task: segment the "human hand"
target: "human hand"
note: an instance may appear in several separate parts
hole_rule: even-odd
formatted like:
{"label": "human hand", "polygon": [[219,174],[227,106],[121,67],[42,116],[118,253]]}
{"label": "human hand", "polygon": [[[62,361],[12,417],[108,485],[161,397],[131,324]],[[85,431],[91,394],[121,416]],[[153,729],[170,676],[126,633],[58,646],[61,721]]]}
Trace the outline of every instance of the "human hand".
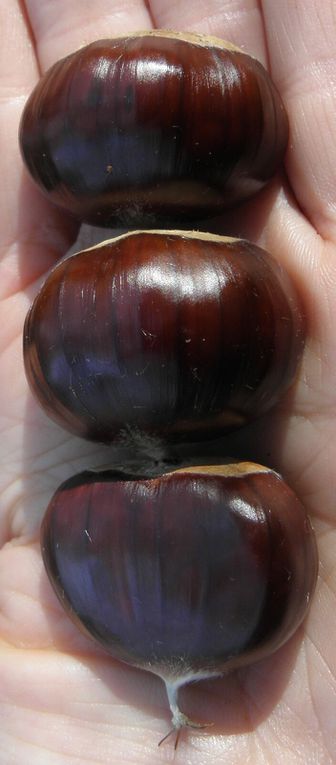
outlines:
{"label": "human hand", "polygon": [[67,251],[78,234],[75,225],[43,198],[24,173],[18,148],[17,129],[23,105],[41,72],[69,52],[95,39],[156,26],[207,33],[229,39],[268,65],[289,112],[291,135],[286,164],[286,177],[276,180],[256,198],[221,220],[221,232],[251,239],[273,253],[287,268],[301,293],[308,319],[308,339],[298,382],[273,412],[224,442],[223,450],[266,463],[282,472],[310,512],[318,537],[321,564],[319,582],[309,617],[301,630],[273,657],[215,682],[204,682],[185,690],[181,707],[194,719],[215,721],[208,733],[183,733],[174,761],[199,765],[216,762],[225,765],[277,763],[326,765],[336,760],[334,717],[336,685],[336,627],[335,492],[336,345],[334,326],[336,319],[336,132],[333,128],[336,105],[334,44],[336,24],[332,0],[280,0],[235,0],[153,1],[129,0],[127,6],[116,0],[26,0],[26,14],[18,0],[1,3],[0,132],[2,183],[0,189],[0,382],[1,472],[0,483],[0,708],[1,730],[0,762],[4,765],[73,765],[77,762],[99,765],[171,762],[173,751],[169,744],[157,749],[157,742],[167,731],[169,712],[163,685],[154,677],[113,661],[77,632],[58,604],[42,567],[38,538],[40,520],[51,495],[62,480],[86,467],[108,462],[109,449],[77,440],[49,421],[31,398],[23,372],[21,344],[23,320],[30,303],[50,266]]}

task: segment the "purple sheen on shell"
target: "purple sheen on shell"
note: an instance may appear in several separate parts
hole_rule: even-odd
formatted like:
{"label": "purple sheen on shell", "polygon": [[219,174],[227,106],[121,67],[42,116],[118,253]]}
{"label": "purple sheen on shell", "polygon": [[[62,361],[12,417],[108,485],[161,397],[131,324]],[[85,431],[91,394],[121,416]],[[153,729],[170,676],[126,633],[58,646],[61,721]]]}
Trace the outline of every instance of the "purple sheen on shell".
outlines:
{"label": "purple sheen on shell", "polygon": [[183,468],[152,479],[126,478],[111,471],[97,473],[85,472],[65,482],[56,492],[49,505],[41,528],[41,540],[44,563],[54,589],[69,615],[79,627],[115,658],[158,674],[166,683],[175,727],[190,724],[177,707],[177,688],[191,680],[218,675],[229,669],[251,663],[272,653],[292,635],[304,618],[315,586],[317,571],[317,553],[314,535],[304,508],[294,493],[275,472],[257,465],[240,463],[223,466]]}
{"label": "purple sheen on shell", "polygon": [[288,138],[288,121],[282,101],[267,72],[258,61],[218,39],[153,30],[120,38],[95,41],[54,64],[36,85],[25,106],[20,127],[20,142],[23,158],[32,177],[51,200],[83,220],[95,225],[155,225],[158,221],[197,220],[218,214],[225,208],[255,194],[271,179],[283,160]]}
{"label": "purple sheen on shell", "polygon": [[246,241],[193,232],[139,231],[116,238],[65,259],[51,271],[29,310],[24,327],[24,355],[26,374],[33,392],[49,416],[76,435],[98,441],[109,442],[136,433],[145,433],[163,442],[177,443],[213,439],[259,416],[275,404],[294,381],[304,346],[305,322],[299,298],[287,274],[270,254]]}

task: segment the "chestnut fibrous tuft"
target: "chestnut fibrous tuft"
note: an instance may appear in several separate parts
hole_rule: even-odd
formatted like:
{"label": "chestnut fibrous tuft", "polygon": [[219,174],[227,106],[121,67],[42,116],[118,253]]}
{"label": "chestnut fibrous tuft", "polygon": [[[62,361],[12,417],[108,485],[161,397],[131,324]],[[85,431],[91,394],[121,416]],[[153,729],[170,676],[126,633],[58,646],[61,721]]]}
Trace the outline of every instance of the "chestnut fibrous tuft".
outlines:
{"label": "chestnut fibrous tuft", "polygon": [[302,352],[304,340],[304,321],[297,295],[285,272],[268,253],[245,241],[211,235],[180,232],[143,231],[121,236],[69,257],[54,268],[36,298],[27,316],[24,333],[24,350],[26,373],[32,389],[47,413],[61,425],[77,435],[104,442],[135,432],[149,433],[163,441],[180,442],[214,438],[258,416],[275,404],[293,381]]}
{"label": "chestnut fibrous tuft", "polygon": [[220,39],[155,30],[92,43],[56,63],[40,80],[27,102],[21,122],[20,141],[23,157],[31,175],[51,200],[83,220],[96,225],[154,225],[158,222],[195,220],[219,214],[223,209],[255,194],[271,179],[283,160],[288,138],[288,122],[280,97],[267,72],[257,60]]}
{"label": "chestnut fibrous tuft", "polygon": [[289,639],[304,618],[315,587],[317,572],[317,554],[314,534],[301,502],[278,474],[266,467],[249,463],[233,463],[224,465],[185,467],[154,477],[127,476],[112,471],[85,472],[65,482],[56,492],[49,505],[41,529],[42,551],[46,569],[56,593],[72,620],[112,656],[129,664],[156,673],[166,684],[174,728],[197,726],[178,707],[178,691],[181,686],[193,681],[217,676],[270,655]]}

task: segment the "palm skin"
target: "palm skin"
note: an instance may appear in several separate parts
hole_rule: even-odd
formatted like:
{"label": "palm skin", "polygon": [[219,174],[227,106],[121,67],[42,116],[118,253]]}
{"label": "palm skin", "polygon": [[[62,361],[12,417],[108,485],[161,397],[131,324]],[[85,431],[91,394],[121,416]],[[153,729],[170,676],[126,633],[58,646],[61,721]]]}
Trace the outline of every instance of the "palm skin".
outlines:
{"label": "palm skin", "polygon": [[290,117],[291,136],[285,175],[253,201],[220,222],[221,232],[247,237],[268,249],[288,268],[304,301],[308,322],[308,339],[298,382],[275,411],[223,444],[223,451],[261,461],[279,470],[301,497],[313,519],[319,545],[320,576],[312,608],[303,627],[276,656],[217,681],[198,684],[182,693],[182,707],[192,718],[215,722],[209,732],[183,734],[173,762],[198,765],[216,762],[226,765],[277,763],[326,765],[336,761],[335,711],[336,691],[336,578],[335,481],[336,343],[335,334],[336,306],[336,150],[335,29],[332,0],[264,0],[217,0],[130,2],[125,6],[117,0],[58,0],[27,0],[25,8],[16,0],[0,3],[0,28],[2,32],[0,79],[0,137],[2,170],[0,192],[0,336],[1,370],[0,423],[1,427],[0,526],[0,765],[61,765],[171,762],[174,749],[167,743],[158,750],[156,743],[168,731],[169,719],[163,685],[151,675],[114,662],[75,629],[58,604],[43,569],[38,542],[39,523],[51,495],[62,480],[87,466],[106,463],[111,457],[108,449],[76,440],[48,421],[30,396],[22,367],[21,339],[24,315],[46,271],[71,245],[78,234],[73,224],[43,200],[23,171],[17,143],[17,127],[24,102],[41,72],[68,52],[94,39],[155,26],[209,33],[229,39],[267,64],[286,104]]}

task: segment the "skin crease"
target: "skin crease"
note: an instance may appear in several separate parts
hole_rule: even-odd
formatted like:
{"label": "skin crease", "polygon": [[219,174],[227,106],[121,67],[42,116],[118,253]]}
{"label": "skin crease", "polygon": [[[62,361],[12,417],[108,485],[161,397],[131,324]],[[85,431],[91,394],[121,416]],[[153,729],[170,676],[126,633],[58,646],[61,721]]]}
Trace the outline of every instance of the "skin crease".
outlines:
{"label": "skin crease", "polygon": [[336,303],[335,108],[335,13],[332,0],[207,1],[154,0],[150,3],[100,0],[93,4],[87,0],[28,0],[26,5],[10,0],[0,6],[0,104],[1,185],[0,374],[0,465],[0,542],[0,762],[4,765],[74,765],[79,762],[94,765],[152,765],[171,762],[175,753],[168,742],[158,750],[157,741],[166,734],[170,718],[162,684],[155,678],[112,661],[79,634],[63,614],[43,572],[38,543],[38,525],[51,495],[61,481],[90,465],[105,463],[112,458],[109,450],[73,439],[46,418],[29,394],[22,367],[21,338],[23,319],[47,269],[68,249],[77,234],[72,223],[46,203],[24,173],[17,143],[17,128],[23,105],[39,74],[59,57],[97,38],[157,26],[201,32],[225,37],[268,64],[288,109],[291,131],[285,178],[277,180],[255,200],[221,220],[216,231],[243,236],[270,250],[288,268],[305,302],[308,320],[308,340],[298,382],[277,410],[224,444],[221,451],[267,463],[282,472],[310,512],[319,541],[320,577],[312,608],[303,629],[276,656],[219,681],[202,683],[182,694],[184,712],[201,721],[214,721],[214,726],[204,733],[182,733],[173,763],[236,765],[308,764],[325,765],[336,761],[335,715],[336,687],[336,602],[335,459],[336,375],[335,307]]}

